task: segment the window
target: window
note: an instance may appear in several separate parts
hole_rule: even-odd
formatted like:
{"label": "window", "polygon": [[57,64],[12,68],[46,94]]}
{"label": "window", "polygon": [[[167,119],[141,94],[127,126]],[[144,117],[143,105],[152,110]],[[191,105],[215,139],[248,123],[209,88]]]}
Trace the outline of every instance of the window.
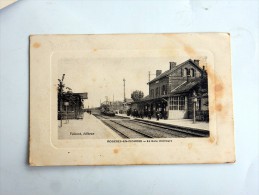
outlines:
{"label": "window", "polygon": [[154,89],[151,89],[151,93],[150,94],[153,99],[154,96]]}
{"label": "window", "polygon": [[184,110],[185,106],[185,97],[184,96],[180,96],[179,99],[179,110]]}
{"label": "window", "polygon": [[[155,93],[155,97],[159,97],[160,95],[160,87],[157,87]],[[161,91],[161,93],[162,93],[162,92]]]}
{"label": "window", "polygon": [[164,95],[164,84],[161,88],[161,95]]}
{"label": "window", "polygon": [[188,75],[188,71],[189,72],[187,68],[185,68],[182,70],[183,72],[182,76],[184,77]]}
{"label": "window", "polygon": [[192,67],[190,70],[190,75],[191,77],[195,77],[195,71]]}
{"label": "window", "polygon": [[155,91],[155,97],[157,97],[158,92],[158,88],[156,88]]}
{"label": "window", "polygon": [[172,110],[178,110],[178,97],[173,97],[172,104]]}
{"label": "window", "polygon": [[170,97],[169,102],[169,109],[172,110],[185,110],[185,96],[173,96],[175,97]]}
{"label": "window", "polygon": [[197,103],[196,104],[196,110],[199,110],[200,112],[201,108],[201,99],[198,99]]}
{"label": "window", "polygon": [[161,91],[162,92],[161,95],[166,95],[167,94],[167,90],[166,85],[163,85]]}

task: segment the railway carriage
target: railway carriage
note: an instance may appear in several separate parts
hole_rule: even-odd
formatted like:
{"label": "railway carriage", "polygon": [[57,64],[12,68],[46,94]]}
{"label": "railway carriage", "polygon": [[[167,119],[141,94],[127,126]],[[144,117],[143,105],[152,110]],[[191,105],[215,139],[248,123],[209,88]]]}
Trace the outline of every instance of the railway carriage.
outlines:
{"label": "railway carriage", "polygon": [[115,116],[115,112],[113,110],[111,106],[107,105],[101,105],[100,110],[101,114],[108,116],[113,116],[111,117]]}

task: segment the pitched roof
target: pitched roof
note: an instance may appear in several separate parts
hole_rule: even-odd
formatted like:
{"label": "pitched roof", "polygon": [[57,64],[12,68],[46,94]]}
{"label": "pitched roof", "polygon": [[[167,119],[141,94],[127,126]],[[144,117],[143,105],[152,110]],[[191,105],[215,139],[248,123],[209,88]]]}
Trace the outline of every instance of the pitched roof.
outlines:
{"label": "pitched roof", "polygon": [[199,69],[202,71],[202,68],[195,64],[193,60],[191,59],[189,59],[185,61],[171,69],[168,70],[159,75],[152,80],[148,82],[148,84],[156,81],[162,78],[167,76],[182,66],[187,63],[190,62],[194,65]]}
{"label": "pitched roof", "polygon": [[149,100],[150,98],[150,96],[148,95],[146,96],[145,97],[140,100],[142,101]]}
{"label": "pitched roof", "polygon": [[174,95],[172,94],[178,94],[188,92],[193,88],[199,83],[201,79],[199,77],[198,79],[192,80],[189,82],[184,83],[170,93],[170,94]]}
{"label": "pitched roof", "polygon": [[126,102],[124,103],[129,103],[133,102],[133,99],[129,98],[125,98]]}
{"label": "pitched roof", "polygon": [[151,83],[156,81],[162,78],[167,76],[173,72],[176,68],[177,67],[174,68],[170,70],[168,70],[157,76],[157,77],[147,83]]}
{"label": "pitched roof", "polygon": [[88,99],[88,93],[86,92],[84,93],[73,93],[73,94],[78,95],[82,98],[80,99]]}

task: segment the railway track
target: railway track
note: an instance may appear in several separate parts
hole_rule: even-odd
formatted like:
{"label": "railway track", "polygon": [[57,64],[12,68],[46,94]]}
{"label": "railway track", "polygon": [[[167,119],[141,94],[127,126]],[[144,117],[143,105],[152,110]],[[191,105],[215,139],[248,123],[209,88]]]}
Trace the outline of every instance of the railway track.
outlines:
{"label": "railway track", "polygon": [[155,122],[136,119],[132,120],[128,118],[119,116],[111,117],[97,114],[93,114],[101,120],[104,124],[108,126],[121,136],[123,138],[172,138],[179,137],[177,138],[196,137],[208,137],[209,135],[209,131],[189,128],[185,127],[174,126],[167,124],[159,124]]}
{"label": "railway track", "polygon": [[133,129],[137,130],[146,134],[153,138],[169,138],[180,137],[184,137],[183,135],[177,132],[175,132],[169,131],[163,128],[156,127],[151,125],[139,123],[137,121],[133,120],[127,120],[119,121],[119,120],[116,122],[122,124],[126,126],[130,126]]}
{"label": "railway track", "polygon": [[110,119],[109,117],[101,115],[94,114],[97,118],[101,119],[102,122],[113,130],[123,138],[129,139],[140,138],[154,138],[149,135],[145,133],[134,129],[130,127],[124,125],[120,123],[113,119]]}
{"label": "railway track", "polygon": [[209,137],[209,131],[205,130],[196,129],[185,127],[175,126],[167,124],[159,124],[155,122],[146,121],[137,119],[133,120],[136,121],[139,123],[146,124],[144,125],[152,126],[165,129],[171,131],[178,132],[184,135],[187,135],[183,137]]}
{"label": "railway track", "polygon": [[130,119],[130,117],[118,116],[117,115],[112,117],[98,114],[92,114],[95,116],[102,119],[115,120]]}

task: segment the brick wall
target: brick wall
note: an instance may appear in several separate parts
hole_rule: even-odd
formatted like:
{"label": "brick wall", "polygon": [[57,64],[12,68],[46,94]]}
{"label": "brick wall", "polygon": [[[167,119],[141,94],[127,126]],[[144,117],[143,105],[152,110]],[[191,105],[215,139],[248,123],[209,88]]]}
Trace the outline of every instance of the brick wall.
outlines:
{"label": "brick wall", "polygon": [[[165,77],[163,78],[158,81],[154,82],[149,85],[149,94],[151,97],[151,90],[154,90],[154,97],[151,98],[161,97],[165,94],[162,94],[162,86],[164,85],[168,94],[169,90],[168,92],[168,81],[169,81],[168,77]],[[156,95],[156,91],[157,87],[159,90],[158,90],[159,92],[157,97]]]}
{"label": "brick wall", "polygon": [[182,84],[186,81],[187,81],[187,76],[186,69],[195,71],[194,72],[194,76],[193,74],[191,78],[190,76],[190,81],[198,77],[201,77],[201,73],[200,69],[199,69],[194,65],[192,63],[188,62],[180,68],[179,68],[173,72],[173,73],[169,75],[169,81],[170,91],[171,91],[177,87]]}

